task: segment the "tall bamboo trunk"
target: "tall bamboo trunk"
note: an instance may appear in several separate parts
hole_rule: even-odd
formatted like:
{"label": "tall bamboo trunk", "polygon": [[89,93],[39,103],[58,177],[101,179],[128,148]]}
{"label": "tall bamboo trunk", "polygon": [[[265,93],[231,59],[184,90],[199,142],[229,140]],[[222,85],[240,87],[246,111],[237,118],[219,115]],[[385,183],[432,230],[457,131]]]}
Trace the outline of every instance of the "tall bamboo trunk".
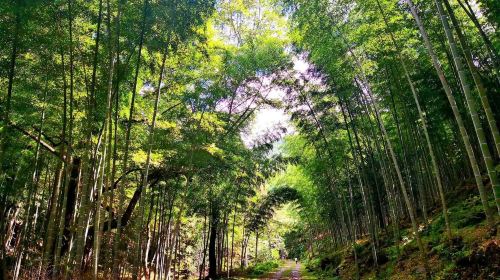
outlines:
{"label": "tall bamboo trunk", "polygon": [[356,165],[356,175],[358,182],[359,186],[361,187],[361,191],[363,203],[363,208],[365,209],[365,213],[367,220],[369,233],[371,237],[371,248],[375,266],[378,267],[378,261],[375,235],[372,214],[369,210],[368,201],[366,195],[367,190],[365,185],[361,177],[361,170],[359,166],[362,162],[361,147],[359,142],[357,133],[354,125],[351,119],[351,123],[352,129],[354,134],[358,149],[355,148],[352,139],[347,121],[345,110],[349,111],[347,103],[340,99],[341,110],[344,118],[344,122],[346,126],[351,152],[353,156],[355,167]]}
{"label": "tall bamboo trunk", "polygon": [[493,225],[493,220],[489,210],[489,205],[485,188],[482,179],[481,173],[467,132],[462,118],[458,109],[456,102],[438,59],[434,51],[434,49],[431,43],[426,30],[423,24],[412,0],[406,0],[410,8],[411,13],[415,20],[425,44],[427,50],[442,85],[443,89],[450,104],[462,138],[474,175],[477,186],[479,191],[483,209],[487,218],[489,225]]}
{"label": "tall bamboo trunk", "polygon": [[[60,262],[59,258],[61,250],[64,226],[64,219],[66,211],[66,206],[67,197],[69,186],[69,181],[71,170],[71,154],[66,149],[66,144],[62,144],[61,150],[62,148],[61,157],[64,162],[64,172],[63,189],[61,193],[62,195],[62,199],[56,220],[56,235],[54,249],[54,269],[53,273],[56,277],[59,272]],[[67,125],[68,120],[67,115],[68,108],[67,85],[65,59],[63,50],[61,48],[61,55],[63,87],[63,114],[62,121],[63,125],[62,130],[62,143],[66,143]]]}
{"label": "tall bamboo trunk", "polygon": [[140,277],[141,258],[142,248],[142,230],[144,223],[144,202],[147,192],[146,187],[147,189],[148,180],[151,158],[151,154],[153,146],[153,139],[156,125],[158,109],[160,100],[163,77],[165,70],[166,59],[168,55],[169,44],[167,43],[164,50],[163,57],[161,63],[159,76],[157,86],[154,106],[152,120],[149,130],[147,153],[145,167],[144,175],[143,177],[142,188],[144,192],[140,197],[139,206],[140,213],[139,214],[140,224],[137,242],[138,246],[135,271],[134,274],[134,278]]}
{"label": "tall bamboo trunk", "polygon": [[107,11],[107,24],[109,53],[108,60],[108,77],[106,109],[105,119],[103,123],[103,134],[104,141],[103,150],[100,161],[101,171],[100,178],[98,182],[96,191],[97,197],[95,204],[94,229],[93,260],[93,278],[95,279],[99,278],[98,274],[101,242],[102,236],[102,227],[101,218],[102,220],[101,206],[103,202],[103,189],[106,190],[109,184],[110,168],[110,152],[111,148],[110,146],[112,135],[112,118],[113,84],[114,62],[113,48],[111,42],[112,42],[111,25],[110,20],[111,14],[109,0],[106,1]]}
{"label": "tall bamboo trunk", "polygon": [[497,154],[500,158],[500,135],[496,121],[491,107],[487,96],[487,92],[477,68],[474,64],[471,52],[457,19],[451,6],[448,0],[444,0],[444,3],[449,15],[457,35],[459,42],[464,54],[467,65],[470,71],[479,94],[480,99],[487,119],[490,130],[492,134]]}
{"label": "tall bamboo trunk", "polygon": [[485,32],[481,24],[476,16],[474,11],[467,0],[457,0],[457,1],[466,14],[473,23],[482,39],[491,59],[493,63],[494,71],[496,75],[497,81],[500,85],[500,63],[499,59],[500,59],[499,55],[491,40]]}
{"label": "tall bamboo trunk", "polygon": [[[231,245],[230,258],[230,263],[227,277],[230,278],[230,274],[233,268],[233,262],[234,248],[234,244],[235,232],[236,218],[237,208],[235,205],[234,210],[233,218],[232,231]],[[238,198],[237,196],[236,200]]]}
{"label": "tall bamboo trunk", "polygon": [[[16,62],[18,54],[19,42],[19,34],[21,30],[21,20],[18,9],[16,9],[12,43],[12,48],[10,58],[8,74],[8,78],[7,95],[5,99],[5,108],[2,117],[5,126],[0,135],[0,165],[4,162],[6,148],[9,144],[8,124],[10,120],[11,102],[14,81]],[[7,278],[6,259],[6,254],[5,250],[0,250],[0,277],[5,279]],[[0,244],[4,244],[5,240],[4,239],[5,237],[3,233],[4,226],[3,214],[0,218]],[[6,201],[6,195],[1,195],[0,210],[4,210]],[[0,171],[4,172],[3,165]]]}
{"label": "tall bamboo trunk", "polygon": [[450,47],[453,60],[457,70],[461,86],[467,101],[468,108],[470,113],[479,143],[479,144],[487,170],[491,183],[497,209],[500,215],[500,183],[498,179],[493,160],[479,117],[475,101],[471,94],[470,88],[461,59],[460,55],[458,51],[454,37],[452,33],[441,1],[439,0],[435,0],[435,3]]}
{"label": "tall bamboo trunk", "polygon": [[85,159],[88,164],[86,171],[86,180],[83,187],[79,212],[75,249],[75,256],[72,264],[74,273],[84,265],[84,257],[88,252],[85,251],[88,229],[90,224],[92,195],[93,194],[97,183],[99,166],[97,166],[98,162],[98,152],[102,138],[103,130],[100,131],[96,145],[94,145],[93,140],[96,128],[94,124],[97,123],[96,115],[97,107],[95,95],[96,95],[97,73],[101,34],[102,13],[103,5],[102,0],[99,0],[95,42],[92,63],[92,71],[90,88],[87,94],[87,98],[86,119],[87,123],[86,140],[87,149]]}
{"label": "tall bamboo trunk", "polygon": [[203,236],[201,259],[201,261],[199,267],[199,275],[198,279],[200,280],[204,278],[205,272],[205,268],[206,254],[208,243],[208,236],[210,232],[210,229],[208,224],[207,223],[207,214],[205,211],[204,217]]}
{"label": "tall bamboo trunk", "polygon": [[63,162],[59,162],[55,174],[55,179],[52,188],[51,196],[47,213],[46,218],[46,231],[43,248],[42,269],[46,269],[47,273],[52,273],[53,258],[55,231],[56,233],[57,216],[56,218],[59,204],[60,189],[62,184],[63,176],[64,166]]}
{"label": "tall bamboo trunk", "polygon": [[432,168],[437,185],[441,202],[443,216],[445,221],[446,231],[448,239],[452,238],[451,231],[447,209],[447,205],[439,169],[433,147],[430,138],[427,127],[427,122],[425,114],[422,109],[419,101],[417,92],[415,88],[414,83],[410,75],[406,64],[401,55],[401,50],[390,28],[389,23],[382,7],[379,0],[377,0],[377,4],[380,12],[382,14],[385,25],[389,32],[392,43],[396,49],[398,58],[404,71],[404,75],[409,86],[417,109],[426,141],[427,146],[431,159],[432,164]]}
{"label": "tall bamboo trunk", "polygon": [[[408,195],[403,177],[398,163],[397,158],[384,125],[383,122],[380,121],[380,127],[384,140],[386,143],[388,151],[393,163],[399,183],[412,225],[412,227],[421,255],[422,259],[424,262],[424,268],[426,272],[426,277],[430,279],[430,272],[427,263],[427,255],[426,250],[420,236],[418,229],[418,224],[415,215],[415,211]],[[363,70],[363,68],[360,62],[357,58],[353,51],[349,50],[354,59],[361,76],[362,82],[363,80],[363,85],[359,85],[360,91],[364,86],[369,97],[376,117],[380,120],[378,105],[374,98],[371,90],[371,86]]]}
{"label": "tall bamboo trunk", "polygon": [[[26,221],[23,227],[22,233],[19,238],[23,241],[23,246],[21,247],[21,251],[16,262],[13,279],[16,280],[18,279],[20,271],[22,264],[23,258],[25,254],[31,244],[31,239],[26,237],[31,236],[31,232],[32,228],[36,228],[36,219],[31,220],[32,216],[32,208],[35,208],[36,202],[36,198],[38,191],[39,179],[41,174],[40,165],[40,141],[37,141],[35,150],[35,154],[33,159],[34,165],[31,186],[29,190],[27,206],[25,211],[26,215],[25,219]],[[39,130],[37,137],[40,140],[44,130],[45,118],[45,112],[46,106],[43,106],[40,113]],[[47,86],[48,78],[47,78],[44,92],[42,101],[45,103],[48,91],[47,90]]]}
{"label": "tall bamboo trunk", "polygon": [[356,231],[355,227],[353,226],[354,220],[354,216],[353,197],[353,193],[352,188],[351,179],[349,176],[348,180],[349,192],[349,206],[348,217],[349,225],[351,229],[351,248],[354,258],[356,275],[355,279],[360,279],[359,266],[356,245],[357,238]]}
{"label": "tall bamboo trunk", "polygon": [[[147,20],[147,12],[149,5],[149,0],[144,0],[143,5],[141,29],[139,38],[138,53],[137,61],[135,67],[134,80],[133,80],[131,100],[126,127],[124,154],[122,162],[122,172],[124,175],[128,170],[128,166],[132,123],[134,116],[135,102],[137,91],[138,79],[141,62],[143,46]],[[114,257],[113,264],[113,279],[119,279],[119,263],[116,258],[119,245],[122,239],[122,221],[119,217],[118,222],[117,231],[114,238],[112,253]],[[119,194],[118,209],[122,208],[125,200],[125,190],[127,186],[127,179],[125,174]],[[119,38],[116,39],[119,43]]]}

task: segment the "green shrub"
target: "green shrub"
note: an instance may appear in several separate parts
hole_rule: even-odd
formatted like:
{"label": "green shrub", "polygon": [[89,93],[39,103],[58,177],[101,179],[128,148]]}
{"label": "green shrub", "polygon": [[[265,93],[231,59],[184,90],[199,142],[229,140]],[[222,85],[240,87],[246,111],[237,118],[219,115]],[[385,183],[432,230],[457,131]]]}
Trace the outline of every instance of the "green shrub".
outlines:
{"label": "green shrub", "polygon": [[354,244],[354,248],[355,250],[357,255],[359,256],[364,254],[364,252],[368,250],[367,247],[367,246],[360,244],[356,243]]}
{"label": "green shrub", "polygon": [[275,261],[266,261],[268,262],[259,263],[249,268],[248,271],[249,274],[255,276],[259,276],[272,271],[279,267],[279,262]]}
{"label": "green shrub", "polygon": [[321,259],[320,263],[320,267],[323,271],[332,270],[336,269],[340,264],[342,261],[342,252],[336,252],[334,253],[329,255],[322,258]]}
{"label": "green shrub", "polygon": [[320,256],[315,258],[306,260],[304,263],[306,269],[311,272],[328,272],[328,273],[334,270],[339,266],[342,261],[343,257],[343,252],[340,251],[327,255]]}
{"label": "green shrub", "polygon": [[394,246],[390,246],[385,249],[385,253],[386,253],[389,259],[390,260],[394,260],[398,258],[398,254],[400,254],[401,248],[399,248],[399,250],[397,245],[392,245]]}
{"label": "green shrub", "polygon": [[307,259],[305,262],[305,268],[309,271],[315,271],[319,270],[319,267],[321,259],[319,258],[315,258],[311,259]]}

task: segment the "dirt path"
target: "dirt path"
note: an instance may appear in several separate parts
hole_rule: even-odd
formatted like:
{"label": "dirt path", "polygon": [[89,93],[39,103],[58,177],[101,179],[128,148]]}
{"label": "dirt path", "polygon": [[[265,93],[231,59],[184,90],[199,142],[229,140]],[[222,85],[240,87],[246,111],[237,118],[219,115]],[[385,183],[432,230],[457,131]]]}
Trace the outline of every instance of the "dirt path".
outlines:
{"label": "dirt path", "polygon": [[284,280],[289,280],[287,279],[296,280],[300,280],[300,273],[299,275],[300,267],[300,263],[295,264],[293,261],[287,261],[277,272],[272,275],[272,278],[260,278],[263,279]]}
{"label": "dirt path", "polygon": [[271,279],[281,279],[283,273],[285,269],[284,268],[280,268],[272,277],[274,277]]}
{"label": "dirt path", "polygon": [[243,280],[247,279],[246,280],[250,279],[255,280],[263,279],[270,280],[300,280],[300,274],[301,264],[299,263],[295,264],[295,262],[291,260],[287,260],[282,266],[278,268],[275,272],[267,274],[258,278],[247,277],[243,277],[239,278],[237,277],[234,279]]}
{"label": "dirt path", "polygon": [[291,273],[291,278],[289,279],[296,280],[300,280],[300,273],[299,275],[300,267],[300,263],[297,263]]}

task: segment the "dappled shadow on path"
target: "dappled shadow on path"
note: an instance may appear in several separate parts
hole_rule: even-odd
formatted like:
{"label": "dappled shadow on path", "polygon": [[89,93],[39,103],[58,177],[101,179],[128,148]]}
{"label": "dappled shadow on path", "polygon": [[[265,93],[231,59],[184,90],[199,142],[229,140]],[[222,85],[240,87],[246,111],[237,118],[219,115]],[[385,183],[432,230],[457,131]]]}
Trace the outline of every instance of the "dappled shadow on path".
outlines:
{"label": "dappled shadow on path", "polygon": [[[236,278],[239,279],[258,279],[281,280],[298,280],[302,279],[300,275],[301,271],[301,264],[299,263],[295,264],[295,262],[290,260],[288,260],[276,271],[258,278]],[[317,279],[315,278],[307,277],[303,279]]]}

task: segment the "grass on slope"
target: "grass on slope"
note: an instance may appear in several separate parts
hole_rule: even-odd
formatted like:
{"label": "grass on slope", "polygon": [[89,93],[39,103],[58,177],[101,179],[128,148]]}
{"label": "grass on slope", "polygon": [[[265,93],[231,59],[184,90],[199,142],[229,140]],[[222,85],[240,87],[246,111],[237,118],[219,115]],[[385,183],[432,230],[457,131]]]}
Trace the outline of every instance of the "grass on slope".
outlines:
{"label": "grass on slope", "polygon": [[[495,279],[500,276],[500,240],[497,234],[492,236],[492,232],[486,224],[481,202],[474,186],[466,186],[449,195],[448,201],[449,207],[449,217],[454,238],[451,242],[447,242],[443,233],[444,229],[444,220],[441,209],[434,209],[428,214],[431,218],[427,226],[421,225],[422,229],[421,233],[422,239],[427,248],[428,257],[427,258],[433,279],[445,279],[449,280],[468,279]],[[423,263],[415,241],[409,228],[400,229],[401,240],[396,245],[392,230],[390,228],[380,234],[381,247],[378,252],[379,266],[378,272],[374,267],[368,240],[358,242],[356,249],[358,255],[361,279],[424,279]],[[302,275],[317,276],[309,279],[340,279],[355,279],[355,270],[354,259],[350,250],[343,250],[309,263],[310,272],[305,269]],[[317,264],[323,262],[325,258],[329,258],[328,265],[322,267]],[[494,205],[492,199],[490,205]]]}

